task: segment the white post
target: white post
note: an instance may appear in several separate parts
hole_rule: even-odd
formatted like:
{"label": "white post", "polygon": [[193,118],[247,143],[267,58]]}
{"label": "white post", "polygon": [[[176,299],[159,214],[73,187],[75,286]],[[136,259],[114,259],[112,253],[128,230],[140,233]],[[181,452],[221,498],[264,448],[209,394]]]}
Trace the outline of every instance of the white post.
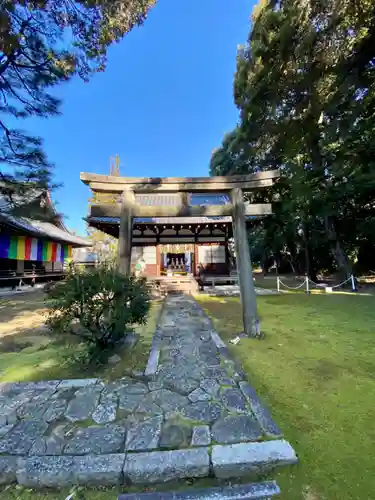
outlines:
{"label": "white post", "polygon": [[308,294],[310,293],[309,284],[309,277],[306,275],[305,279],[306,283],[306,293]]}
{"label": "white post", "polygon": [[279,276],[277,276],[277,292],[280,293],[280,283]]}
{"label": "white post", "polygon": [[356,289],[355,279],[353,274],[351,274],[351,281],[352,287],[352,291],[354,292],[358,291]]}

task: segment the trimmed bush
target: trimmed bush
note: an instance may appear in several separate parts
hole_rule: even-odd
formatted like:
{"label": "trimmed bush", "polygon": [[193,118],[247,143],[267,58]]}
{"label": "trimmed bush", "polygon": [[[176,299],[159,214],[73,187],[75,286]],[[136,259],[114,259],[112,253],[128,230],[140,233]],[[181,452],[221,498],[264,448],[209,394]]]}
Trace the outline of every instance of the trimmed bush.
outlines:
{"label": "trimmed bush", "polygon": [[62,332],[70,332],[72,323],[74,323],[76,333],[89,343],[101,349],[106,349],[112,347],[127,334],[131,325],[145,323],[150,305],[150,300],[145,280],[121,275],[114,267],[107,264],[103,264],[98,267],[80,272],[70,273],[64,281],[59,283],[47,293],[49,310],[47,322],[53,329]]}

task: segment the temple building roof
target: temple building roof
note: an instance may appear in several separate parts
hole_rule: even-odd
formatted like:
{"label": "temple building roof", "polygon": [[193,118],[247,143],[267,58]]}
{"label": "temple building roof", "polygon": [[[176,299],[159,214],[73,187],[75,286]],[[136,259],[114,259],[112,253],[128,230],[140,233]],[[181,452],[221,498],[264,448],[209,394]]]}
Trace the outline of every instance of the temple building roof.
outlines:
{"label": "temple building roof", "polygon": [[[156,194],[153,193],[149,194],[135,194],[135,199],[138,204],[145,206],[177,206],[180,202],[180,198],[179,194]],[[188,199],[189,205],[194,206],[217,205],[223,205],[231,203],[228,195],[224,194],[218,194],[189,194]]]}
{"label": "temple building roof", "polygon": [[[232,217],[227,217],[184,217],[144,218],[135,218],[134,221],[135,224],[195,224],[220,223],[232,223]],[[120,224],[120,217],[90,217],[88,221],[97,223]],[[249,216],[245,219],[250,220],[254,220],[258,218],[254,216]]]}
{"label": "temple building roof", "polygon": [[[228,216],[214,217],[202,217],[165,217],[143,218],[135,218],[134,223],[137,224],[196,224],[219,223],[232,223],[232,218]],[[180,198],[179,194],[159,194],[152,193],[148,194],[135,194],[135,198],[136,202],[143,206],[177,206],[180,202]],[[192,206],[225,205],[230,204],[230,197],[226,194],[211,194],[189,194],[188,203]],[[95,217],[89,216],[88,223],[111,224],[120,224],[120,217]],[[121,193],[116,196],[117,202],[121,203]],[[259,217],[248,216],[246,220],[254,220]]]}
{"label": "temple building roof", "polygon": [[[49,193],[37,189],[28,191],[27,197],[22,197],[18,196],[11,200],[0,194],[0,223],[4,226],[8,227],[12,230],[39,238],[42,238],[73,245],[79,247],[86,247],[91,245],[90,241],[72,234],[66,229],[61,217],[57,212],[50,197]],[[27,215],[33,214],[32,218]]]}

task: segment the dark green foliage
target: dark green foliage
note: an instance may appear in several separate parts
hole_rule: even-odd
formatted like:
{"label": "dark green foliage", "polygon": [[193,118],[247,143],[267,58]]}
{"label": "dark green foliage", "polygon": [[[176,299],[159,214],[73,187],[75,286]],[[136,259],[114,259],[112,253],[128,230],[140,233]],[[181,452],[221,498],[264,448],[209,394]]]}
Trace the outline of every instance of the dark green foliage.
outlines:
{"label": "dark green foliage", "polygon": [[19,121],[34,116],[47,118],[59,114],[60,101],[49,92],[53,86],[69,80],[75,74],[87,81],[92,73],[104,70],[106,65],[106,53],[110,44],[118,41],[135,26],[143,23],[149,10],[154,4],[156,0],[31,0],[26,2],[22,0],[1,0],[0,6],[0,193],[11,194],[24,190],[24,183],[33,183],[42,188],[51,188],[51,166],[42,149],[42,140],[27,133],[20,128],[13,126],[15,120]]}
{"label": "dark green foliage", "polygon": [[86,341],[102,349],[111,348],[126,335],[126,331],[132,324],[145,324],[150,305],[149,296],[145,280],[132,277],[124,277],[112,266],[103,264],[98,267],[87,271],[70,273],[64,281],[59,283],[48,292],[49,315],[48,322],[57,332],[71,331],[72,322],[76,322],[75,331]]}
{"label": "dark green foliage", "polygon": [[234,90],[235,101],[240,111],[240,123],[234,132],[224,137],[222,146],[211,157],[211,174],[251,173],[256,169],[280,168],[282,176],[280,185],[259,195],[273,202],[275,215],[260,225],[262,245],[266,258],[271,254],[275,261],[286,258],[297,271],[301,268],[313,277],[317,271],[337,269],[345,278],[351,273],[354,262],[362,260],[362,269],[368,262],[368,246],[372,244],[375,227],[375,116],[374,111],[375,99],[375,0],[333,0],[329,2],[318,2],[311,0],[262,0],[254,10],[253,21],[247,44],[238,53]]}

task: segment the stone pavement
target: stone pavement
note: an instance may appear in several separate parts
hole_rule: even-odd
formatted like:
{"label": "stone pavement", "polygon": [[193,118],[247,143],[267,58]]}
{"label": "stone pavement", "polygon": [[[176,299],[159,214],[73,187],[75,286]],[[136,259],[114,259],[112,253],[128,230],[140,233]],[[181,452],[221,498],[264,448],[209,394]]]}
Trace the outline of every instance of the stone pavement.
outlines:
{"label": "stone pavement", "polygon": [[[212,296],[229,296],[240,297],[240,287],[236,283],[232,285],[216,285],[215,287],[211,286],[208,287],[204,286],[204,291],[200,292],[202,294],[206,294]],[[255,291],[257,295],[278,295],[278,292],[276,290],[268,289],[257,287],[255,287]]]}
{"label": "stone pavement", "polygon": [[240,369],[230,358],[228,351],[201,308],[192,297],[179,295],[167,297],[153,341],[148,364],[144,373],[134,373],[114,382],[106,383],[96,379],[92,379],[0,384],[0,484],[15,481],[31,487],[56,486],[75,484],[115,484],[120,482],[146,484],[191,477],[201,477],[213,474],[220,478],[237,477],[248,473],[263,474],[275,466],[296,462],[296,456],[290,444],[281,438],[281,432],[259,400]]}

